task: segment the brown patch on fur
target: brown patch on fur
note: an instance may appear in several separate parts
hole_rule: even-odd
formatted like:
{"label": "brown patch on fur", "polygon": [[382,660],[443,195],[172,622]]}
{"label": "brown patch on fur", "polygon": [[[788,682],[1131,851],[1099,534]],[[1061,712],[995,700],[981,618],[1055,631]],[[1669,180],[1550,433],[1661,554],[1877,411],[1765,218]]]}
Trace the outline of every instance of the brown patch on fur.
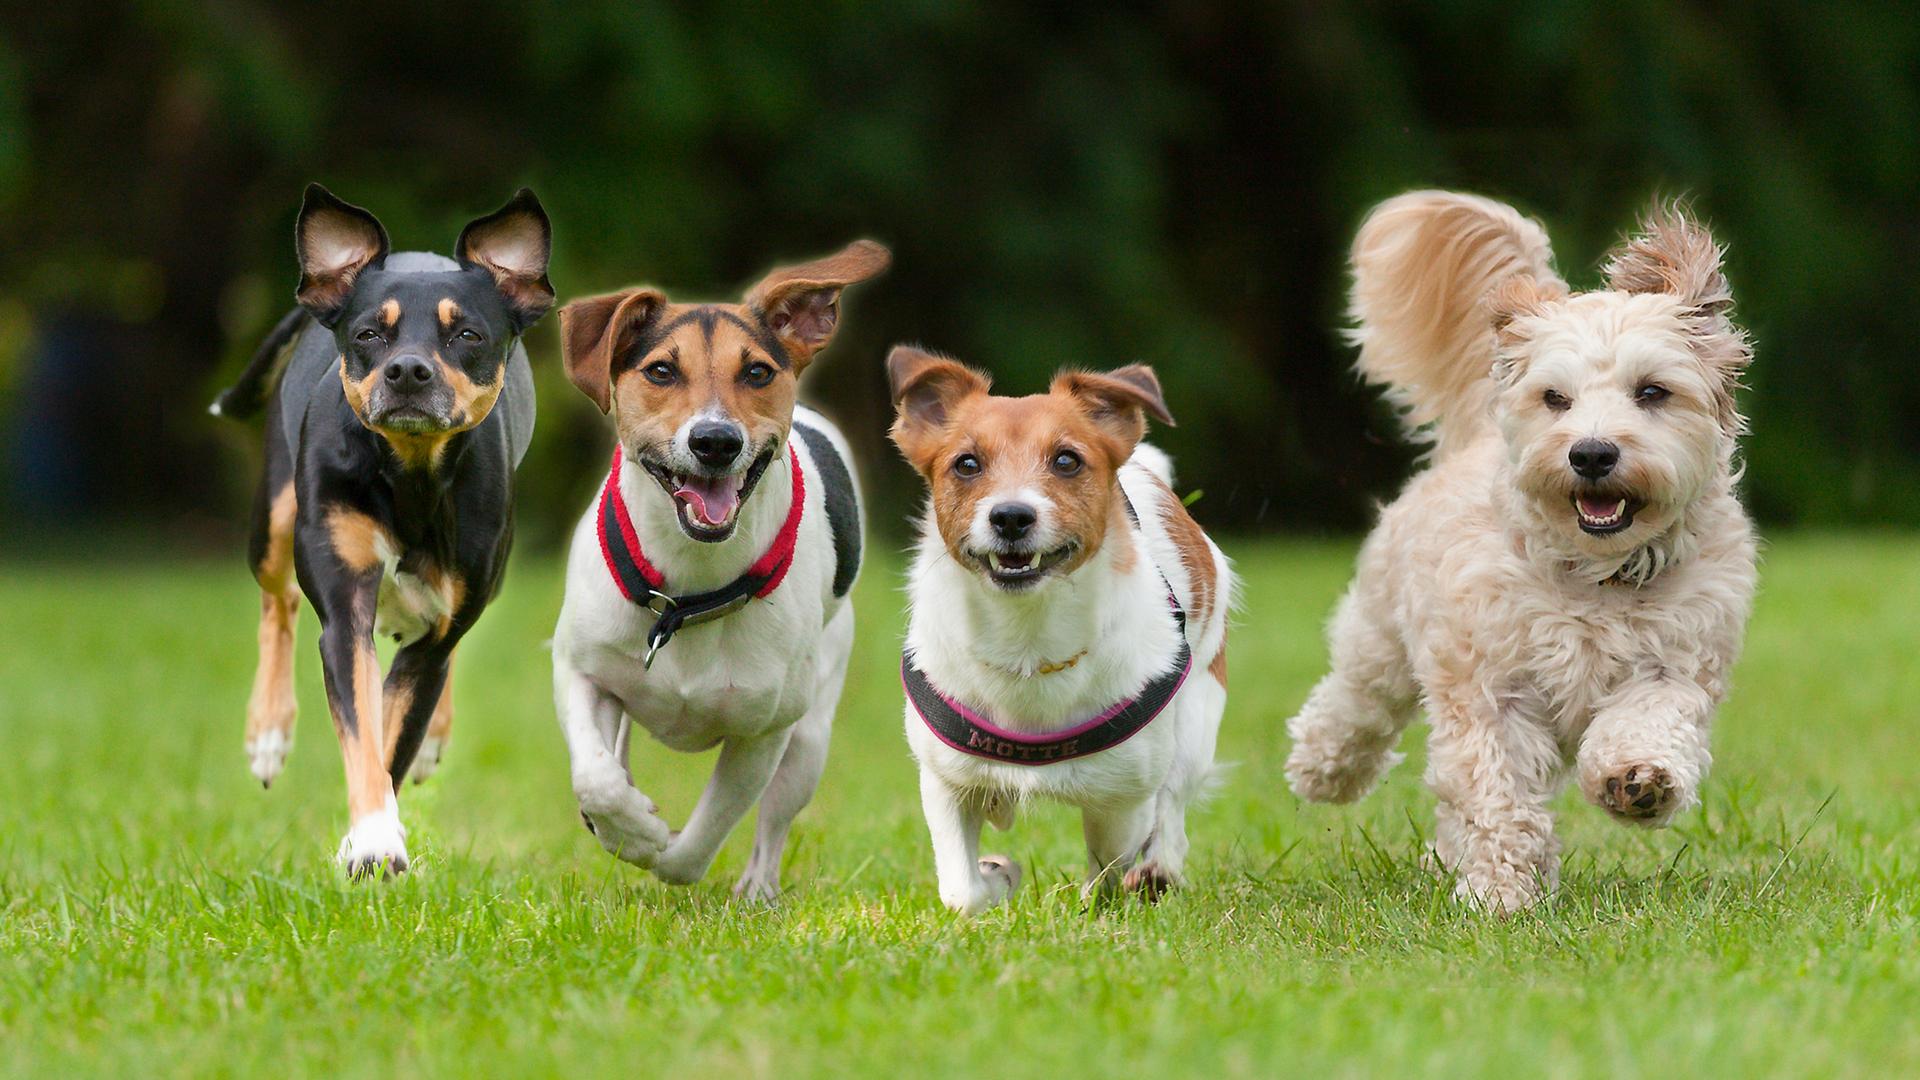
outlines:
{"label": "brown patch on fur", "polygon": [[413,689],[411,685],[402,684],[384,689],[384,760],[390,768],[406,716],[413,704]]}
{"label": "brown patch on fur", "polygon": [[371,427],[368,420],[368,404],[380,377],[379,368],[373,368],[358,381],[353,380],[347,373],[344,356],[338,356],[336,362],[347,403],[362,423]]}
{"label": "brown patch on fur", "polygon": [[396,298],[388,297],[380,306],[378,313],[383,325],[390,331],[397,325],[401,316],[401,306]]}
{"label": "brown patch on fur", "polygon": [[1218,569],[1205,534],[1171,490],[1158,477],[1154,477],[1161,521],[1187,575],[1189,586],[1188,617],[1203,626],[1207,621],[1217,601]]}
{"label": "brown patch on fur", "polygon": [[293,646],[301,593],[293,581],[292,538],[297,506],[294,486],[290,480],[271,502],[268,517],[268,539],[265,552],[254,572],[262,590],[258,642],[258,661],[248,706],[245,736],[249,742],[270,731],[291,733],[297,710],[293,681]]}
{"label": "brown patch on fur", "polygon": [[373,518],[363,513],[342,507],[336,507],[328,511],[326,518],[332,550],[345,566],[356,572],[364,572],[380,565],[383,561],[379,551],[382,545],[391,546],[391,538],[384,527]]}
{"label": "brown patch on fur", "polygon": [[452,701],[453,685],[452,677],[453,655],[449,654],[446,680],[427,729],[428,737],[440,739],[443,745],[450,737],[451,726],[453,719],[453,705]]}
{"label": "brown patch on fur", "polygon": [[1208,666],[1207,671],[1224,689],[1227,684],[1227,670],[1226,647],[1224,641]]}
{"label": "brown patch on fur", "polygon": [[458,613],[465,601],[467,589],[466,580],[457,574],[442,571],[437,568],[432,568],[421,575],[424,581],[437,592],[440,597],[444,614],[437,620],[434,632],[436,640],[443,639],[449,634],[454,616]]}
{"label": "brown patch on fur", "polygon": [[455,322],[461,317],[462,310],[456,301],[449,297],[440,299],[437,306],[437,314],[442,330],[450,330]]}

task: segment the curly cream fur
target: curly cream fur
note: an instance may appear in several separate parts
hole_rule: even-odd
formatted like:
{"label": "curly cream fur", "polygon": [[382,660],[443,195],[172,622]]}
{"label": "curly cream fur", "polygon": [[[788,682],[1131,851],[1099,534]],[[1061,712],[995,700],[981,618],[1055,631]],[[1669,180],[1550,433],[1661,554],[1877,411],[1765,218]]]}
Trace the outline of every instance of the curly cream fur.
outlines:
{"label": "curly cream fur", "polygon": [[[1344,803],[1363,796],[1398,758],[1393,749],[1407,722],[1423,707],[1431,722],[1426,780],[1439,799],[1435,854],[1463,897],[1503,913],[1529,906],[1556,886],[1560,853],[1547,803],[1570,774],[1588,798],[1625,822],[1660,826],[1694,802],[1711,761],[1708,732],[1741,645],[1755,580],[1755,539],[1734,491],[1733,447],[1740,424],[1729,406],[1746,341],[1728,321],[1718,249],[1696,224],[1658,216],[1613,259],[1614,288],[1570,297],[1550,274],[1543,234],[1507,207],[1470,197],[1424,192],[1387,202],[1368,221],[1355,248],[1354,289],[1363,374],[1386,381],[1414,420],[1437,425],[1434,460],[1383,513],[1330,628],[1332,668],[1290,723],[1289,781],[1303,798]],[[1581,530],[1573,501],[1585,482],[1569,467],[1568,448],[1582,438],[1606,438],[1621,450],[1613,483],[1639,505],[1626,528],[1603,536]],[[1651,383],[1671,392],[1654,405],[1637,397]]]}

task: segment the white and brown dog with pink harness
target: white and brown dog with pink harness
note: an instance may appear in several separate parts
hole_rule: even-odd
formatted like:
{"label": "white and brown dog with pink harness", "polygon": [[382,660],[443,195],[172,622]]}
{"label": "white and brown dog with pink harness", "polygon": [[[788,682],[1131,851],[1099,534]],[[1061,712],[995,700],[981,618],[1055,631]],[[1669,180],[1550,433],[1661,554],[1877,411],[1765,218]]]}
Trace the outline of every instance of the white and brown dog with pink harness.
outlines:
{"label": "white and brown dog with pink harness", "polygon": [[[701,879],[727,835],[757,800],[760,805],[754,848],[735,893],[764,901],[778,895],[781,853],[791,822],[818,786],[853,638],[853,612],[847,596],[861,563],[859,496],[845,439],[822,415],[796,407],[797,379],[837,329],[840,291],[881,272],[890,260],[885,247],[862,240],[828,258],[772,272],[738,304],[675,304],[654,288],[635,288],[569,303],[560,313],[566,365],[572,380],[615,420],[619,443],[606,481],[572,538],[564,605],[553,641],[556,707],[571,757],[573,786],[586,824],[606,850],[675,884]],[[633,723],[672,749],[693,753],[721,747],[711,779],[682,831],[674,833],[632,781],[627,750]]]}
{"label": "white and brown dog with pink harness", "polygon": [[1019,884],[1020,868],[1005,856],[978,853],[982,822],[1009,829],[1020,805],[1042,797],[1080,807],[1089,857],[1087,893],[1136,892],[1153,899],[1181,880],[1187,851],[1185,809],[1206,789],[1225,701],[1225,633],[1233,580],[1228,563],[1173,494],[1167,456],[1141,442],[1149,415],[1171,424],[1156,376],[1145,366],[1058,375],[1047,393],[1017,398],[991,396],[988,377],[952,360],[902,345],[887,360],[897,414],[892,438],[930,486],[930,501],[910,579],[911,618],[902,664],[908,740],[920,766],[923,809],[932,839],[941,901],[951,909],[974,914],[1003,902]]}

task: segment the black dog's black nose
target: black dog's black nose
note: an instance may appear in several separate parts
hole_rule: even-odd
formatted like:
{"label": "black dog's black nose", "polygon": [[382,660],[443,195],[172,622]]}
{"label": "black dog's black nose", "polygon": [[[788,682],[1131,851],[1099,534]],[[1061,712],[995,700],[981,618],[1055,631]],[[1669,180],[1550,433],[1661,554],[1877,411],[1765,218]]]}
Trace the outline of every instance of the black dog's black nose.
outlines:
{"label": "black dog's black nose", "polygon": [[433,369],[425,360],[417,357],[406,357],[392,360],[385,368],[384,375],[387,382],[398,388],[408,388],[412,386],[423,385],[433,380]]}
{"label": "black dog's black nose", "polygon": [[739,454],[744,444],[743,434],[738,427],[730,423],[715,421],[701,421],[694,425],[688,435],[688,449],[702,465],[717,469],[731,465]]}
{"label": "black dog's black nose", "polygon": [[996,505],[988,513],[988,523],[1002,540],[1015,541],[1025,538],[1037,521],[1037,514],[1031,506],[1023,503],[1011,502]]}
{"label": "black dog's black nose", "polygon": [[1577,442],[1569,449],[1568,460],[1575,472],[1587,479],[1600,479],[1610,474],[1617,464],[1620,456],[1619,446],[1610,441],[1588,437]]}

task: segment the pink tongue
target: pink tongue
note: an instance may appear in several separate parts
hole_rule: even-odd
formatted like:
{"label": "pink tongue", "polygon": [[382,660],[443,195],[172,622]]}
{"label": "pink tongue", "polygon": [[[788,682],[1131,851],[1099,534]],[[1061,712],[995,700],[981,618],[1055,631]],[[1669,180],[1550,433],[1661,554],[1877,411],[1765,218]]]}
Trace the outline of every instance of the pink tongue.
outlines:
{"label": "pink tongue", "polygon": [[1602,519],[1611,517],[1618,503],[1618,499],[1598,500],[1587,497],[1580,497],[1579,502],[1582,511],[1586,516],[1596,519]]}
{"label": "pink tongue", "polygon": [[676,497],[686,502],[697,520],[708,526],[720,526],[729,522],[739,503],[737,482],[735,477],[691,478],[675,493]]}

